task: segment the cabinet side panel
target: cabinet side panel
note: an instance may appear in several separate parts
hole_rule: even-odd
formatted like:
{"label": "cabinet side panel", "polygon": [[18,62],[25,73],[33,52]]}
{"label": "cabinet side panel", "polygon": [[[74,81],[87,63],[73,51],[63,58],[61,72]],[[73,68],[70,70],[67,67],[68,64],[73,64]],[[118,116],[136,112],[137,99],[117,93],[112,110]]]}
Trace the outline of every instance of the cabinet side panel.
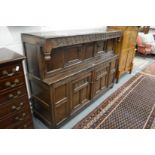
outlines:
{"label": "cabinet side panel", "polygon": [[27,59],[27,64],[28,72],[31,74],[40,78],[39,66],[38,62],[38,58],[37,47],[34,45],[26,43],[24,43],[24,47],[26,56],[27,57],[26,61]]}

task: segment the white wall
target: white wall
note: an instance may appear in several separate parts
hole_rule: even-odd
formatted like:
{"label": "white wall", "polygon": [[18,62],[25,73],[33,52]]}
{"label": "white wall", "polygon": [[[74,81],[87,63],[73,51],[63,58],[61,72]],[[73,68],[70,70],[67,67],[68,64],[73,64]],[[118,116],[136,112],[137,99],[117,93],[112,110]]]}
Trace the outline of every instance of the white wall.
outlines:
{"label": "white wall", "polygon": [[[59,27],[59,29],[55,27],[37,26],[4,26],[0,26],[0,48],[2,47],[6,47],[17,52],[21,54],[23,54],[23,51],[21,39],[21,33],[31,32],[46,31],[51,31],[58,30],[56,31],[60,30],[58,29],[63,30],[62,28],[60,29]],[[95,29],[102,30],[106,28],[107,27],[102,27],[98,28],[92,28]],[[85,28],[84,26],[80,28]],[[66,29],[67,29],[67,27],[65,27]],[[68,26],[68,30],[69,28]],[[74,29],[73,27],[72,29]]]}
{"label": "white wall", "polygon": [[[7,26],[0,26],[0,48],[3,48],[4,47],[12,50],[20,54],[23,54],[24,53],[23,50],[21,38],[21,33],[28,32],[41,31],[42,29],[42,27],[36,26],[25,27],[23,26],[13,26],[15,27]],[[26,76],[26,80],[28,92],[29,96],[30,96],[29,85],[28,86],[27,76]],[[25,63],[23,63],[24,65],[24,70],[25,76],[26,74],[26,72]]]}
{"label": "white wall", "polygon": [[[48,27],[46,26],[0,26],[0,48],[5,47],[14,51],[20,54],[22,54],[24,53],[23,50],[21,38],[21,33],[34,32],[45,31],[49,31],[69,29],[82,29],[82,28],[87,30],[85,25],[82,25],[84,26],[77,28],[79,27],[69,27],[65,26],[64,29],[62,25],[61,27],[59,26]],[[106,28],[104,25],[103,27],[95,28],[90,27],[92,31],[93,30],[102,30]],[[29,88],[28,83],[26,80],[28,91],[29,94]],[[26,70],[24,65],[24,71],[26,75]]]}
{"label": "white wall", "polygon": [[3,47],[5,47],[15,51],[21,54],[23,54],[23,51],[21,39],[21,33],[30,32],[37,31],[41,31],[42,27],[36,26],[32,27],[34,26],[27,27],[21,26],[12,26],[14,27],[8,26],[3,26],[5,27],[0,27],[0,48]]}

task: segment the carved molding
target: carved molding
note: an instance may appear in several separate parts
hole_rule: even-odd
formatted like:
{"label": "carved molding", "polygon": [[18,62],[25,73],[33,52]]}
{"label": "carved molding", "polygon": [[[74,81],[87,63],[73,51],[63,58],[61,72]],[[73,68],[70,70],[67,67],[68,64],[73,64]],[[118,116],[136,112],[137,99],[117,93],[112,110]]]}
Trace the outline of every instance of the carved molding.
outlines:
{"label": "carved molding", "polygon": [[52,48],[56,48],[65,46],[69,46],[83,43],[94,42],[92,41],[106,40],[116,38],[118,38],[122,36],[122,31],[119,31],[115,32],[117,31],[113,32],[100,33],[92,34],[80,35],[72,36],[68,36],[48,39],[47,40],[44,47],[44,57],[46,61],[49,61],[51,57],[50,55],[51,55]]}

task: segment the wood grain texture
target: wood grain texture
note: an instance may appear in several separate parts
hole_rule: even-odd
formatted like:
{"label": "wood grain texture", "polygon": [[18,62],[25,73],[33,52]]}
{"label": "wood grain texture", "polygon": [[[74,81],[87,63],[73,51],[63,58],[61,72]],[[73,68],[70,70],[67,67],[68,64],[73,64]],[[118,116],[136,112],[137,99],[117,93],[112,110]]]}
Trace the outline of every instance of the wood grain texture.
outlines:
{"label": "wood grain texture", "polygon": [[[92,103],[96,98],[104,93],[113,86],[114,82],[117,65],[117,56],[114,52],[115,45],[117,41],[120,37],[122,32],[120,31],[114,31],[112,32],[108,32],[88,34],[72,35],[61,35],[51,36],[51,34],[46,34],[44,37],[41,33],[35,34],[24,34],[22,35],[25,52],[27,59],[28,72],[31,89],[31,95],[33,106],[34,115],[37,117],[49,127],[52,128],[58,128],[78,113],[83,109]],[[49,52],[48,57],[48,61],[45,57],[45,52],[47,55],[47,51]],[[38,42],[39,39],[45,40],[39,43]]]}
{"label": "wood grain texture", "polygon": [[133,64],[133,60],[135,55],[136,41],[139,29],[139,27],[137,26],[109,26],[108,29],[110,31],[117,30],[121,30],[123,31],[123,35],[115,47],[115,51],[119,56],[119,63],[118,70],[116,74],[117,78],[117,82],[121,76],[122,75],[127,72],[132,72]]}

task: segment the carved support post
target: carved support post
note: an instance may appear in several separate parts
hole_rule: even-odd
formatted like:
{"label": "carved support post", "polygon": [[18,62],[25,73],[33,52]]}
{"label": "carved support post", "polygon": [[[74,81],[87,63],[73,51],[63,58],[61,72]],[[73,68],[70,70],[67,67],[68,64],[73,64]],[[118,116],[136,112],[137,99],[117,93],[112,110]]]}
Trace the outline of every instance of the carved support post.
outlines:
{"label": "carved support post", "polygon": [[45,53],[44,54],[44,59],[47,61],[49,61],[51,58],[50,54],[52,53],[47,52]]}
{"label": "carved support post", "polygon": [[44,57],[45,61],[49,61],[51,58],[51,56],[52,46],[50,42],[49,44],[47,40],[43,48],[44,53]]}

